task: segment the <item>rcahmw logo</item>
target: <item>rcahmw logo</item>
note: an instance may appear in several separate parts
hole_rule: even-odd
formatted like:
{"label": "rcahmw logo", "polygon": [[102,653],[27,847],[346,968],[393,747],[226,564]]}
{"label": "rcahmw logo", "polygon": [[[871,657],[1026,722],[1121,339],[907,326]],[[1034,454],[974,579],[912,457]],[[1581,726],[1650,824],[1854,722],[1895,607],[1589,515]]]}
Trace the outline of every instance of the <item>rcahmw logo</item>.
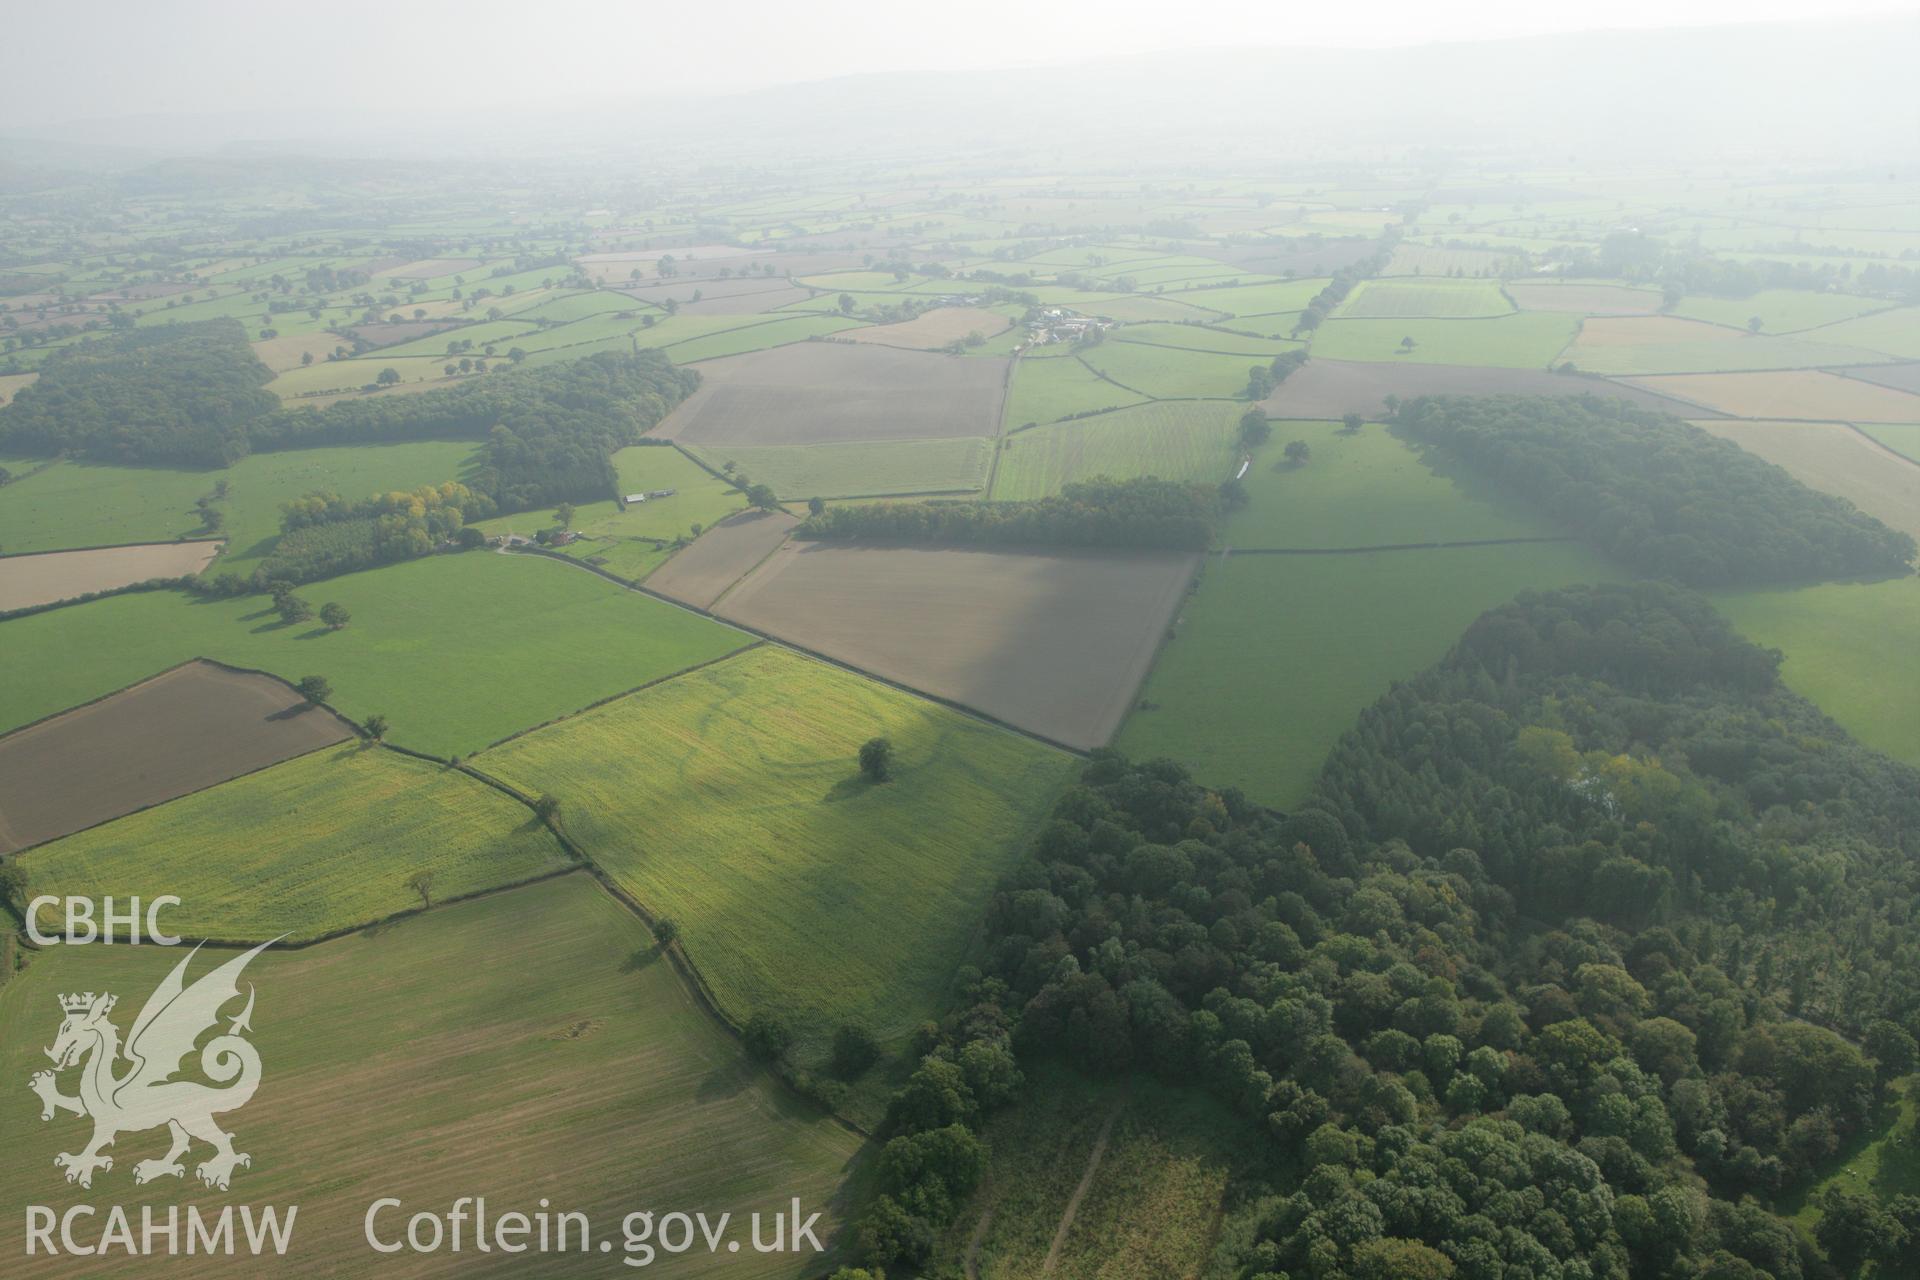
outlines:
{"label": "rcahmw logo", "polygon": [[[165,1154],[133,1164],[133,1183],[186,1175],[183,1160],[197,1141],[213,1150],[194,1170],[205,1187],[226,1191],[236,1171],[252,1163],[215,1119],[245,1106],[263,1077],[260,1055],[248,1038],[257,994],[248,983],[244,1008],[224,1020],[221,1011],[240,998],[240,975],[271,942],[254,947],[188,985],[186,973],[200,947],[182,959],[148,997],[123,1040],[112,1017],[118,997],[105,991],[60,996],[62,1019],[53,1045],[45,1051],[54,1068],[33,1074],[28,1086],[40,1099],[43,1122],[66,1112],[92,1121],[92,1136],[78,1151],[57,1154],[53,1161],[68,1183],[91,1189],[96,1173],[112,1173],[115,1161],[106,1151],[121,1135],[165,1128],[170,1140]],[[142,1230],[136,1233],[123,1208],[108,1208],[97,1245],[83,1244],[74,1233],[99,1210],[80,1204],[59,1215],[45,1206],[28,1206],[27,1252],[91,1254],[118,1248],[142,1254],[159,1238],[166,1252],[233,1251],[232,1206],[210,1217],[189,1206],[184,1229],[171,1211],[142,1210]],[[274,1209],[258,1216],[243,1207],[244,1246],[284,1252],[298,1207],[288,1207],[283,1224]],[[213,1084],[178,1077],[203,1034],[217,1031],[198,1051],[198,1072]],[[76,1093],[62,1093],[60,1075],[77,1069]]]}

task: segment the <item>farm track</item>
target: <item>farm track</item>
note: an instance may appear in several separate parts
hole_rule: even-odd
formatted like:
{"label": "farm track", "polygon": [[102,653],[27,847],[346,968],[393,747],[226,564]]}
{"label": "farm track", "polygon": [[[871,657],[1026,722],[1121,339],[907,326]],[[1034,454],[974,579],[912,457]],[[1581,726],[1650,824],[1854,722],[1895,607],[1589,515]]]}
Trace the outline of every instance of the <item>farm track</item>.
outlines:
{"label": "farm track", "polygon": [[1064,1210],[1041,1269],[1042,1276],[1053,1273],[1084,1198],[1091,1188],[1109,1144],[1112,1131],[1125,1102],[1124,1096],[1114,1104],[1107,1115],[1091,1149],[1086,1167]]}

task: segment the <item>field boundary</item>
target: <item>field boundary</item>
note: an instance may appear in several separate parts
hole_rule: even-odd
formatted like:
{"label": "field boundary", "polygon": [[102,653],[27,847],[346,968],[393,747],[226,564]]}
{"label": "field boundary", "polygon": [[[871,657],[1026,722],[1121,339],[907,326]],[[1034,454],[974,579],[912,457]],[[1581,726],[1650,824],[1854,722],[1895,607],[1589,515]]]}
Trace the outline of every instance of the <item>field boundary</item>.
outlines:
{"label": "field boundary", "polygon": [[[769,643],[957,712],[1000,729],[1065,752],[1078,759],[1088,758],[1089,751],[1015,725],[978,709],[904,683],[750,625],[666,596],[638,582],[629,582],[598,567],[541,549],[522,547],[513,553],[541,555],[600,576],[676,608],[704,617]],[[1197,553],[1199,561],[1206,553]]]}
{"label": "field boundary", "polygon": [[22,559],[40,556],[65,554],[73,552],[126,549],[154,546],[171,546],[185,544],[213,543],[222,545],[228,540],[223,537],[192,537],[185,536],[169,539],[148,539],[131,542],[68,547],[35,551],[0,553],[0,560]]}

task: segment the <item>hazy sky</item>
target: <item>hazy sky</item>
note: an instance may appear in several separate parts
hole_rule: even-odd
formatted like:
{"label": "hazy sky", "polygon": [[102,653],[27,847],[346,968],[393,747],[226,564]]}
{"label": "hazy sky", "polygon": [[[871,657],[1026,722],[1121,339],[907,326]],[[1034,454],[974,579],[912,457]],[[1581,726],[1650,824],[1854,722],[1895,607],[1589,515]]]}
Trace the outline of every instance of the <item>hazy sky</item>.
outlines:
{"label": "hazy sky", "polygon": [[1272,0],[883,0],[513,0],[331,0],[315,5],[263,4],[258,0],[55,0],[9,5],[7,71],[0,79],[0,133],[29,134],[41,124],[149,113],[299,113],[334,107],[360,112],[434,107],[476,110],[613,95],[736,89],[864,72],[1032,65],[1175,48],[1265,44],[1369,46],[1502,37],[1605,27],[1657,27],[1920,11],[1920,0],[1617,0],[1606,6],[1541,4],[1540,0],[1370,0],[1348,5]]}

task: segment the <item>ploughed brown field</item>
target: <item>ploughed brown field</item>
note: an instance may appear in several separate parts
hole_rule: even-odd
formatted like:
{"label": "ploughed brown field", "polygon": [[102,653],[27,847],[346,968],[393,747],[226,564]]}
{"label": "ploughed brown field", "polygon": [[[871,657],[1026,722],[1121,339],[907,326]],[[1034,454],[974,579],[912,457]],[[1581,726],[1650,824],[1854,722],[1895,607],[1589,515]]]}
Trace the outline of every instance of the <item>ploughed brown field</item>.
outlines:
{"label": "ploughed brown field", "polygon": [[708,608],[731,586],[776,548],[800,521],[784,512],[749,511],[728,518],[709,528],[693,544],[675,555],[647,578],[647,587],[697,608]]}
{"label": "ploughed brown field", "polygon": [[311,708],[286,684],[266,676],[235,671],[206,662],[190,662],[98,701],[0,737],[0,853],[9,853],[72,833],[352,737],[347,724],[325,708]]}
{"label": "ploughed brown field", "polygon": [[728,594],[716,613],[907,686],[941,697],[1073,748],[1105,745],[1130,707],[1197,565],[1198,555],[1178,553],[1053,552],[919,547],[865,547],[810,542],[785,545]]}
{"label": "ploughed brown field", "polygon": [[702,384],[652,434],[692,444],[803,444],[973,436],[990,437],[998,433],[1008,362],[999,358],[951,356],[837,342],[800,342],[768,350],[701,362]]}
{"label": "ploughed brown field", "polygon": [[1650,315],[1657,312],[1662,300],[1658,292],[1607,284],[1561,284],[1550,282],[1509,282],[1505,289],[1520,309],[1593,315]]}
{"label": "ploughed brown field", "polygon": [[[1644,388],[1684,398],[1691,404],[1730,416],[1759,419],[1896,423],[1920,421],[1920,397],[1880,384],[1825,371],[1794,370],[1735,373],[1683,374],[1634,378],[1633,383]],[[1695,411],[1681,416],[1699,417]]]}
{"label": "ploughed brown field", "polygon": [[1392,394],[1403,400],[1422,395],[1521,395],[1560,396],[1590,394],[1620,399],[1644,407],[1691,417],[1701,417],[1700,408],[1643,389],[1593,377],[1559,374],[1539,369],[1328,360],[1315,358],[1291,374],[1261,406],[1270,417],[1327,420],[1355,411],[1371,419],[1386,414],[1385,397]]}
{"label": "ploughed brown field", "polygon": [[212,540],[147,544],[29,554],[0,558],[0,611],[31,607],[134,584],[155,578],[172,578],[196,574],[212,561],[221,544]]}
{"label": "ploughed brown field", "polygon": [[1889,526],[1920,538],[1920,466],[1849,425],[1824,423],[1752,422],[1721,419],[1697,424],[1788,471],[1809,487],[1842,497]]}
{"label": "ploughed brown field", "polygon": [[922,350],[933,350],[964,339],[974,332],[986,339],[1002,332],[1012,324],[1008,317],[981,308],[949,307],[930,310],[909,321],[854,330],[842,335],[848,341]]}

